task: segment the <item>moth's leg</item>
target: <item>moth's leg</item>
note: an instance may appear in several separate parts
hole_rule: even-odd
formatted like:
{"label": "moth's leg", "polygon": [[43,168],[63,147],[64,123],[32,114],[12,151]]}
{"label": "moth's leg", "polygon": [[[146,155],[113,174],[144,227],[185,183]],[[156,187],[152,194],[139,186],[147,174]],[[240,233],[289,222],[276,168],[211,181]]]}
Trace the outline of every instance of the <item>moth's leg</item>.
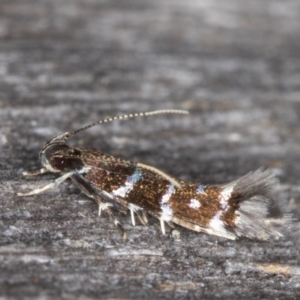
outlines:
{"label": "moth's leg", "polygon": [[43,174],[48,172],[50,171],[45,168],[41,168],[41,169],[29,171],[25,171],[21,174],[24,176],[35,176]]}
{"label": "moth's leg", "polygon": [[101,216],[101,212],[107,210],[109,206],[113,206],[112,204],[106,201],[104,195],[97,193],[92,185],[88,182],[81,176],[76,174],[77,175],[74,174],[71,178],[74,184],[86,195],[94,200],[98,205],[98,216]]}
{"label": "moth's leg", "polygon": [[107,210],[108,207],[113,206],[111,203],[105,202],[100,202],[102,203],[98,203],[98,214],[99,218],[101,216],[101,212]]}
{"label": "moth's leg", "polygon": [[[132,225],[135,226],[135,214],[136,214],[140,222],[144,225],[146,225],[148,222],[147,216],[146,215],[142,208],[138,206],[137,205],[124,203],[123,205],[126,205],[129,210],[130,210]],[[119,197],[117,200],[118,201],[120,201]]]}
{"label": "moth's leg", "polygon": [[146,214],[143,210],[142,212],[142,216],[141,216],[145,223],[146,226],[148,223],[148,219]]}
{"label": "moth's leg", "polygon": [[144,211],[139,210],[134,212],[136,213],[136,214],[138,218],[141,223],[141,224],[146,225],[148,224],[148,220],[146,215]]}
{"label": "moth's leg", "polygon": [[80,176],[74,174],[71,178],[74,184],[86,195],[91,198],[95,200],[98,205],[98,216],[101,216],[101,212],[105,210],[110,206],[112,206],[112,204],[108,202],[104,201],[103,202],[103,197],[100,197],[96,192],[93,187]]}
{"label": "moth's leg", "polygon": [[136,213],[141,210],[141,208],[133,204],[129,204],[127,205],[129,210],[130,210],[132,224],[134,227],[136,223],[135,222],[135,218],[134,213],[138,214]]}
{"label": "moth's leg", "polygon": [[165,221],[164,219],[160,218],[159,221],[160,219],[161,230],[163,235],[165,235],[165,222],[172,228],[174,229],[175,227],[174,223],[170,221]]}
{"label": "moth's leg", "polygon": [[173,229],[175,229],[176,228],[174,223],[171,221],[167,221],[167,224]]}
{"label": "moth's leg", "polygon": [[134,209],[132,208],[130,208],[131,219],[132,221],[132,225],[135,226],[135,220],[134,213]]}
{"label": "moth's leg", "polygon": [[160,219],[161,230],[163,235],[165,235],[165,227],[164,220],[162,219]]}
{"label": "moth's leg", "polygon": [[75,175],[71,177],[76,186],[77,186],[89,197],[95,200],[98,205],[99,205],[99,209],[98,214],[100,215],[102,210],[106,212],[113,220],[114,224],[119,228],[122,234],[122,236],[124,240],[127,238],[127,234],[119,220],[115,217],[113,213],[110,209],[109,207],[113,205],[112,204],[108,202],[103,201],[104,196],[100,194],[87,182],[82,177],[78,175]]}
{"label": "moth's leg", "polygon": [[110,209],[110,208],[107,207],[105,211],[113,220],[114,224],[116,225],[121,232],[123,240],[126,240],[127,238],[127,234],[124,228],[120,222],[114,215]]}
{"label": "moth's leg", "polygon": [[43,192],[47,190],[57,186],[67,179],[73,175],[73,171],[72,171],[70,172],[69,172],[60,177],[59,177],[50,183],[45,186],[44,187],[33,190],[27,193],[17,193],[18,196],[28,196],[38,194]]}

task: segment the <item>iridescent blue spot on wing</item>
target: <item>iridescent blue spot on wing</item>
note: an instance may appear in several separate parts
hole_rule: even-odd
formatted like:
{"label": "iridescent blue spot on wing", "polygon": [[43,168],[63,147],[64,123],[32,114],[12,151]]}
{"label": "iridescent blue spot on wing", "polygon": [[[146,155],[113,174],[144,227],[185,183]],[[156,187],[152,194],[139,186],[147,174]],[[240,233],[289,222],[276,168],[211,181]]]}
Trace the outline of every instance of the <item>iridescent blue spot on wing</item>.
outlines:
{"label": "iridescent blue spot on wing", "polygon": [[205,194],[205,191],[204,191],[206,187],[207,186],[201,185],[199,185],[196,190],[196,193],[199,194]]}
{"label": "iridescent blue spot on wing", "polygon": [[143,176],[140,170],[138,168],[132,175],[128,177],[124,185],[115,190],[111,191],[114,196],[125,197],[129,192],[133,190],[134,186],[138,181],[143,179]]}
{"label": "iridescent blue spot on wing", "polygon": [[143,179],[143,176],[140,170],[138,169],[128,178],[127,182],[131,184],[134,184],[138,182],[139,180]]}

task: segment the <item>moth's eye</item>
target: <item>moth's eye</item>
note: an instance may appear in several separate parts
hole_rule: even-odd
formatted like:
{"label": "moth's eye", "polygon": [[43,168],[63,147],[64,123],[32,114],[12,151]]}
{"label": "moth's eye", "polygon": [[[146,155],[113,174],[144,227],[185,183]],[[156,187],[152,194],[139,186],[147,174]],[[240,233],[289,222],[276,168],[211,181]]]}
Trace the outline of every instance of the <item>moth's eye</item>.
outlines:
{"label": "moth's eye", "polygon": [[69,167],[69,161],[67,159],[59,157],[55,157],[54,159],[53,157],[52,164],[54,168],[59,170],[62,171]]}
{"label": "moth's eye", "polygon": [[71,148],[69,151],[70,154],[76,156],[80,156],[81,155],[81,151],[79,151],[79,150],[75,148]]}

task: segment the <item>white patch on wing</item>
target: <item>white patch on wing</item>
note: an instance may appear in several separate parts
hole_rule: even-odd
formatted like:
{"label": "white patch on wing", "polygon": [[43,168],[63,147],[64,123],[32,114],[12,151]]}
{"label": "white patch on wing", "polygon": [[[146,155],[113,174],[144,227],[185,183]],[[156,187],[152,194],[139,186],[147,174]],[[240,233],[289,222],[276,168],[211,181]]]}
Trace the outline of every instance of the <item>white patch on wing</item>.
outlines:
{"label": "white patch on wing", "polygon": [[229,209],[228,200],[230,199],[232,192],[234,188],[234,185],[232,185],[225,187],[220,194],[221,197],[220,202],[221,208],[225,211],[227,211]]}
{"label": "white patch on wing", "polygon": [[170,205],[166,204],[162,204],[161,207],[162,211],[161,215],[161,219],[165,221],[170,221],[172,217],[173,213],[173,211]]}
{"label": "white patch on wing", "polygon": [[220,193],[220,197],[219,195],[221,210],[216,213],[214,217],[210,220],[209,226],[210,230],[209,231],[214,234],[228,238],[233,238],[232,234],[226,230],[225,225],[224,227],[225,224],[221,219],[222,214],[228,210],[230,208],[228,204],[228,200],[230,199],[234,186],[235,185],[228,185],[230,186],[226,186]]}
{"label": "white patch on wing", "polygon": [[163,196],[160,202],[161,206],[161,211],[162,209],[161,216],[161,220],[168,221],[170,221],[172,217],[173,213],[173,211],[171,207],[168,203],[172,195],[175,191],[174,185],[172,184],[170,184],[166,192]]}
{"label": "white patch on wing", "polygon": [[125,186],[127,185],[123,186],[117,189],[112,191],[113,195],[116,196],[125,197],[126,195],[130,190],[130,186]]}
{"label": "white patch on wing", "polygon": [[225,211],[227,211],[229,208],[228,201],[229,200],[223,197],[220,199],[220,204],[222,209]]}
{"label": "white patch on wing", "polygon": [[222,211],[218,211],[220,212],[217,212],[215,216],[211,219],[210,224],[209,222],[210,227],[218,231],[221,229],[224,229],[224,223],[220,218],[223,212]]}
{"label": "white patch on wing", "polygon": [[235,239],[235,236],[224,227],[224,223],[220,218],[223,212],[221,211],[220,211],[216,213],[216,214],[211,220],[209,224],[209,229],[206,230],[207,233],[216,235],[227,238],[231,239]]}
{"label": "white patch on wing", "polygon": [[235,185],[235,184],[227,186],[222,190],[221,194],[224,198],[228,199],[230,198]]}
{"label": "white patch on wing", "polygon": [[220,192],[219,196],[220,210],[216,212],[214,216],[210,221],[208,226],[205,230],[206,233],[215,235],[227,238],[232,240],[236,239],[236,235],[232,232],[230,231],[226,228],[226,224],[222,221],[221,216],[231,207],[228,203],[229,199],[230,199],[236,183],[232,183],[224,187],[222,191]]}
{"label": "white patch on wing", "polygon": [[84,174],[88,172],[88,171],[92,169],[92,167],[83,167],[82,169],[75,171],[79,174]]}
{"label": "white patch on wing", "polygon": [[115,196],[123,197],[124,199],[129,192],[133,190],[134,186],[134,184],[143,178],[143,177],[140,171],[138,170],[136,170],[132,175],[128,177],[124,185],[115,190],[112,191],[112,194]]}
{"label": "white patch on wing", "polygon": [[201,205],[201,203],[196,199],[191,199],[189,204],[187,205],[191,208],[196,209],[200,207]]}
{"label": "white patch on wing", "polygon": [[163,203],[167,203],[169,200],[171,196],[175,191],[174,185],[172,184],[170,185],[169,185],[168,189],[164,195],[163,196],[161,200],[162,205]]}

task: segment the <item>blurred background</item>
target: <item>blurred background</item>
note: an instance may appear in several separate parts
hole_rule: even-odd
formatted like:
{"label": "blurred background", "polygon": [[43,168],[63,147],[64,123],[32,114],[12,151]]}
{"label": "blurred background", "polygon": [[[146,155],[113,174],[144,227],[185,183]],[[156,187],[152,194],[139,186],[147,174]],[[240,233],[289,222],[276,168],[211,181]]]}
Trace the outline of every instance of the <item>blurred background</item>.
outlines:
{"label": "blurred background", "polygon": [[[129,242],[124,244],[120,239],[118,232],[107,218],[97,219],[97,206],[69,183],[45,194],[23,199],[14,196],[17,191],[31,189],[44,185],[54,177],[48,176],[29,180],[22,177],[21,171],[39,167],[38,154],[44,143],[55,134],[72,130],[106,117],[135,112],[172,108],[190,110],[189,116],[160,116],[123,122],[119,121],[94,128],[73,138],[71,144],[79,146],[92,147],[115,156],[152,165],[181,179],[207,183],[225,183],[264,165],[272,170],[282,182],[276,194],[278,202],[297,219],[300,215],[299,162],[300,145],[300,1],[244,0],[215,1],[211,0],[124,0],[120,1],[90,0],[1,0],[0,5],[0,185],[1,189],[0,250],[0,293],[6,297],[20,297],[102,298],[137,299],[141,297],[166,299],[210,297],[296,299],[299,294],[299,226],[297,221],[285,240],[265,244],[251,241],[234,242],[181,230],[181,242],[160,235],[156,221],[149,227],[131,227],[128,216],[120,216],[129,234]],[[275,268],[266,268],[265,262]]]}

